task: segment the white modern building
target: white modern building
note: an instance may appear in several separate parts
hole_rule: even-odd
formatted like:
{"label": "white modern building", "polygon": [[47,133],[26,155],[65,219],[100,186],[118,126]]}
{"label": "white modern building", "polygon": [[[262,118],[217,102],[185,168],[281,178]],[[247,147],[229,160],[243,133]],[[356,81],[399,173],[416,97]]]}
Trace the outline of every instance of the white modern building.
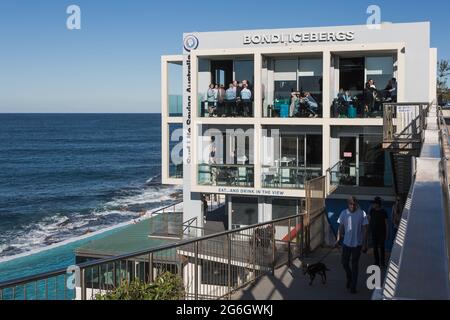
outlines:
{"label": "white modern building", "polygon": [[[375,28],[364,25],[291,29],[251,30],[216,32],[196,32],[184,34],[184,46],[182,55],[162,56],[162,183],[183,185],[184,221],[197,217],[200,225],[205,221],[202,199],[217,194],[225,198],[225,228],[248,225],[296,214],[305,196],[305,181],[322,176],[327,176],[327,183],[339,186],[328,195],[327,206],[330,216],[345,206],[344,199],[353,194],[365,205],[376,196],[381,196],[387,203],[394,200],[396,191],[393,175],[393,165],[389,154],[383,148],[383,101],[412,102],[432,102],[436,97],[435,79],[436,75],[437,50],[430,47],[430,25],[427,21],[418,23],[382,24]],[[248,83],[251,99],[238,102],[208,96],[208,88],[211,83],[228,89],[233,80]],[[374,80],[378,95],[373,98],[373,91],[364,87],[369,80]],[[305,98],[308,92],[315,100],[317,108],[309,106]],[[337,100],[341,90],[349,92],[349,98]],[[183,162],[176,160],[175,154],[182,154]],[[300,100],[290,98],[298,92]],[[388,86],[394,77],[397,84]]]}

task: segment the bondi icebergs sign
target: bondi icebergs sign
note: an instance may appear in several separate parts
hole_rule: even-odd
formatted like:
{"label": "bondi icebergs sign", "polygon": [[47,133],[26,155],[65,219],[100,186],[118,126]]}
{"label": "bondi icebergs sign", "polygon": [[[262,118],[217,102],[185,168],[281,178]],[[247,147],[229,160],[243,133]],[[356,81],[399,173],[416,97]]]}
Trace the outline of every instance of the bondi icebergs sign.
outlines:
{"label": "bondi icebergs sign", "polygon": [[355,33],[352,31],[348,31],[344,32],[319,32],[297,33],[279,34],[281,33],[266,34],[244,35],[243,38],[243,44],[245,45],[280,44],[304,43],[325,42],[338,42],[353,41],[355,37]]}

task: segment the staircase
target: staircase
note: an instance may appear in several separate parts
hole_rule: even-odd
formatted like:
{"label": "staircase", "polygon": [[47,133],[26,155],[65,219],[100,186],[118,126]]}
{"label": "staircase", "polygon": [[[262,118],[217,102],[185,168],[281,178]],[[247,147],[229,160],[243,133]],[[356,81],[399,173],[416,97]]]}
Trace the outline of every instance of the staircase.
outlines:
{"label": "staircase", "polygon": [[412,158],[420,155],[423,139],[423,134],[425,127],[425,121],[429,106],[429,103],[399,103],[395,104],[384,104],[383,127],[383,148],[390,152],[391,163],[393,169],[394,183],[396,195],[400,197],[401,204],[404,204],[408,195],[412,181]]}
{"label": "staircase", "polygon": [[391,161],[393,170],[394,180],[395,193],[402,199],[406,199],[411,186],[412,178],[411,180],[412,174],[412,156],[407,154],[401,154],[393,152],[391,155]]}

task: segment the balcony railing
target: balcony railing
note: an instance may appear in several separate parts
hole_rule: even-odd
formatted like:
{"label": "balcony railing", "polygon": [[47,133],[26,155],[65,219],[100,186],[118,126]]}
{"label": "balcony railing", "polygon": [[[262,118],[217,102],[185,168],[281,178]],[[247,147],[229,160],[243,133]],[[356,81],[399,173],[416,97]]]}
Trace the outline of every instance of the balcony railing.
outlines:
{"label": "balcony railing", "polygon": [[[285,265],[290,265],[293,260],[321,244],[324,238],[325,188],[325,178],[320,178],[308,181],[306,193],[306,213],[283,218],[238,229],[214,234],[194,239],[188,239],[175,243],[147,249],[112,257],[90,261],[76,265],[71,272],[63,269],[0,283],[0,300],[94,300],[99,295],[109,293],[124,282],[137,281],[145,283],[152,283],[158,275],[167,272],[178,274],[183,280],[185,294],[183,299],[212,299],[231,298],[233,293],[269,273],[273,274],[276,268]],[[183,232],[189,237],[187,230],[195,228],[195,218],[183,225]],[[171,208],[167,208],[168,212],[176,211],[177,203]],[[75,280],[68,282],[70,276]]]}
{"label": "balcony railing", "polygon": [[210,102],[201,100],[199,101],[200,111],[200,117],[254,117],[254,101],[225,101],[221,103],[216,101],[217,102]]}
{"label": "balcony railing", "polygon": [[169,95],[169,116],[172,117],[182,117],[183,114],[182,113],[183,108],[182,107],[182,95]]}
{"label": "balcony railing", "polygon": [[331,117],[336,118],[346,118],[350,119],[355,118],[383,118],[383,105],[381,102],[377,102],[370,106],[365,105],[364,101],[360,100],[356,100],[347,103],[341,102],[337,99],[334,99],[331,108]]}
{"label": "balcony railing", "polygon": [[[77,265],[75,274],[69,273],[64,269],[24,278],[0,283],[0,300],[94,300],[97,296],[110,292],[126,281],[138,281],[151,284],[157,276],[165,272],[177,274],[183,278],[185,292],[184,299],[211,299],[230,298],[233,292],[266,274],[273,272],[275,268],[289,263],[302,254],[309,237],[305,237],[304,215],[297,215],[273,221],[195,239],[184,240],[180,242],[109,258],[86,262]],[[78,281],[76,288],[67,288],[68,278],[75,275]],[[285,236],[281,237],[280,230]]]}
{"label": "balcony railing", "polygon": [[384,188],[393,186],[392,175],[385,175],[386,169],[384,163],[366,162],[359,162],[359,164],[345,162],[341,160],[333,167],[329,171],[330,185],[334,187],[345,186],[377,187]]}
{"label": "balcony railing", "polygon": [[272,104],[266,106],[262,113],[264,117],[273,118],[295,118],[322,117],[322,112],[320,103],[318,109],[312,109],[308,108],[305,104],[299,103],[295,105],[291,105],[291,101],[288,99],[275,99]]}
{"label": "balcony railing", "polygon": [[200,164],[198,167],[198,181],[199,185],[218,186],[229,186],[250,187],[254,186],[254,165],[238,165],[216,164]]}
{"label": "balcony railing", "polygon": [[267,166],[263,166],[262,185],[265,188],[292,189],[304,189],[306,181],[322,176],[322,167],[309,167],[287,166],[279,167]]}
{"label": "balcony railing", "polygon": [[171,163],[169,166],[169,176],[170,178],[179,179],[183,178],[183,164],[178,164],[176,165]]}

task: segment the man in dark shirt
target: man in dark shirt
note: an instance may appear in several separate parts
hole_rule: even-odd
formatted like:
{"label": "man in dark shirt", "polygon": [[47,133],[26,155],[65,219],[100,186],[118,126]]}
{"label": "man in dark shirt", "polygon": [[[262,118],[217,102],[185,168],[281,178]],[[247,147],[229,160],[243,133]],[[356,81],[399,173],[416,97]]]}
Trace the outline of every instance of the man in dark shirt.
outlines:
{"label": "man in dark shirt", "polygon": [[388,218],[386,210],[382,208],[382,201],[380,197],[376,197],[373,202],[373,205],[369,213],[369,224],[372,237],[373,247],[374,253],[375,265],[385,267],[385,242],[387,238],[387,227],[388,225],[387,220]]}

